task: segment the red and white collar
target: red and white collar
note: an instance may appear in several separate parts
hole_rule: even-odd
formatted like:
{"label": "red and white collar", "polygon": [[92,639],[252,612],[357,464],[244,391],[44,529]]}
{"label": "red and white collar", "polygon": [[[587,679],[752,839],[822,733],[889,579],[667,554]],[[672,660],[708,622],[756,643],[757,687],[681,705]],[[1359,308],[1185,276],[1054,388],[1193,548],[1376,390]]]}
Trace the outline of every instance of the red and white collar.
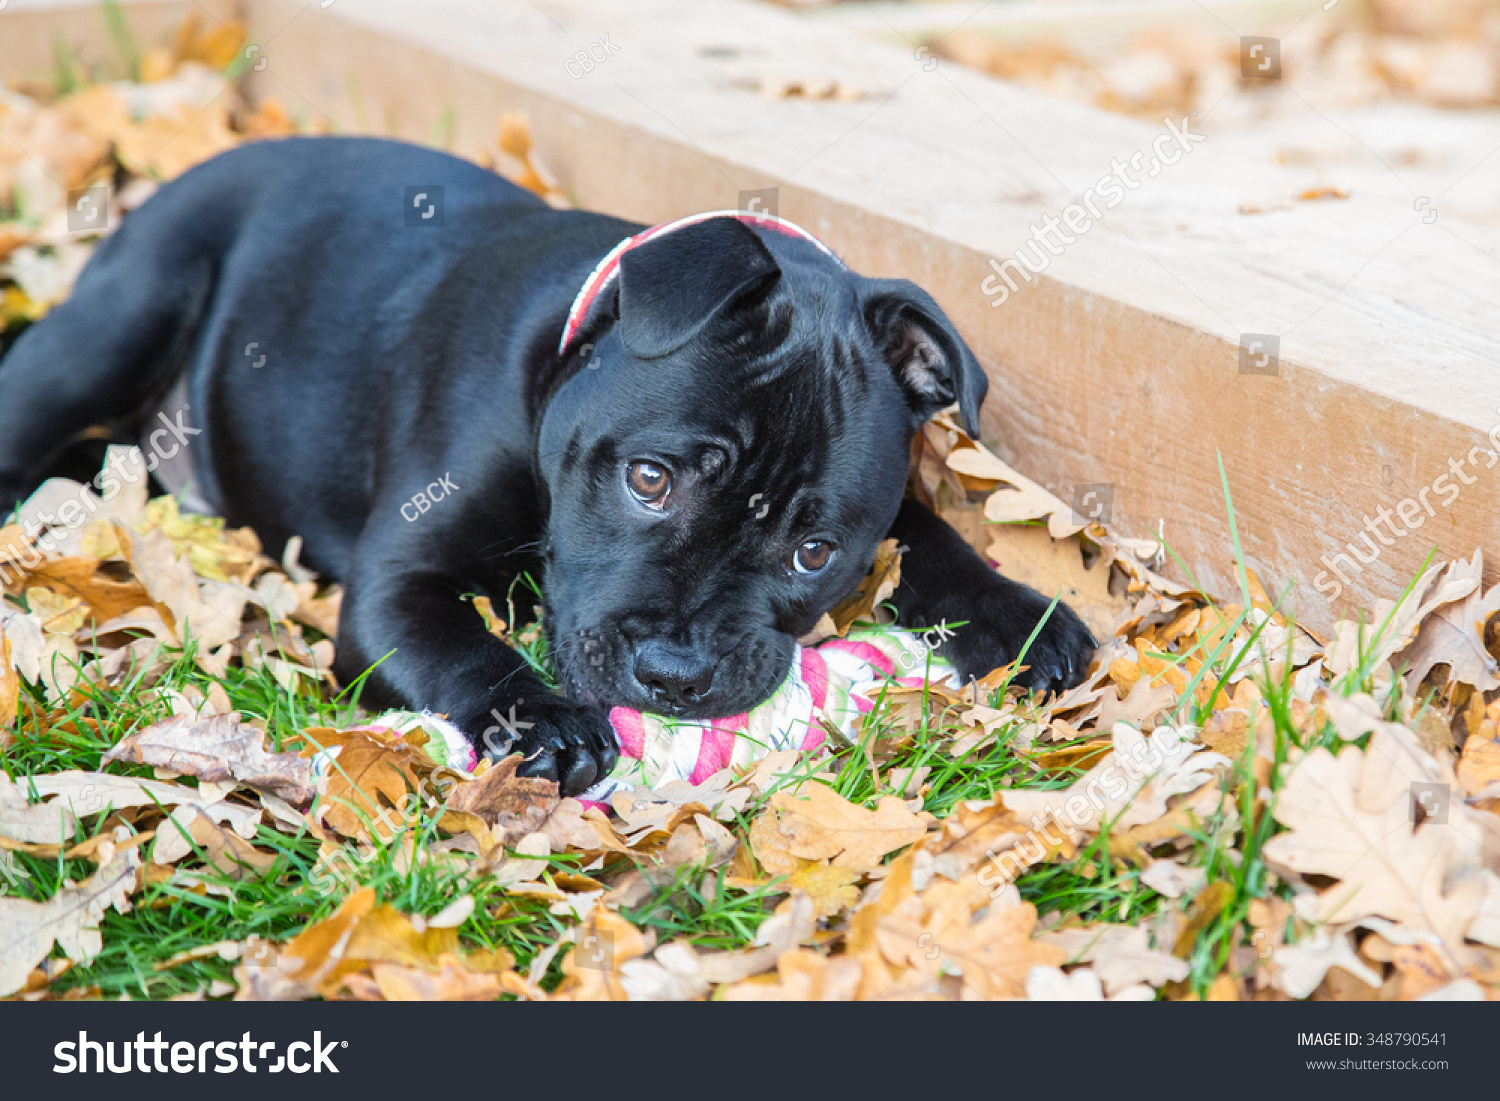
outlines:
{"label": "red and white collar", "polygon": [[732,217],[754,228],[763,229],[810,242],[842,267],[842,263],[827,246],[805,229],[773,215],[730,210],[721,210],[691,215],[654,226],[621,241],[600,262],[585,281],[572,304],[559,344],[559,354],[563,353],[581,329],[589,308],[617,276],[622,255],[660,235],[715,217]]}

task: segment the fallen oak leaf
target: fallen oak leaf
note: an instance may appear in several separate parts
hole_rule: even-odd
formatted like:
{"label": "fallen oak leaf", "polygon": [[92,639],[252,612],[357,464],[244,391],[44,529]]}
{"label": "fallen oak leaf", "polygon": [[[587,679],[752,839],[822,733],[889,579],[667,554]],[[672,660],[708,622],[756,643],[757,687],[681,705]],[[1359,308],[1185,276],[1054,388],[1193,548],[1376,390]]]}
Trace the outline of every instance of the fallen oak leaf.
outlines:
{"label": "fallen oak leaf", "polygon": [[[0,844],[9,841],[34,845],[60,845],[73,837],[80,819],[111,810],[158,806],[205,805],[208,801],[199,791],[179,784],[74,770],[26,777],[24,787],[0,773]],[[26,796],[32,791],[43,801],[31,804]],[[259,814],[245,807],[246,813]]]}
{"label": "fallen oak leaf", "polygon": [[1457,561],[1448,564],[1434,563],[1418,578],[1399,602],[1383,599],[1376,600],[1369,618],[1358,621],[1342,620],[1335,624],[1335,639],[1327,650],[1325,665],[1331,674],[1340,677],[1362,663],[1365,669],[1375,669],[1412,643],[1429,614],[1437,608],[1467,598],[1481,583],[1470,562]]}
{"label": "fallen oak leaf", "polygon": [[18,717],[20,682],[19,674],[11,661],[12,645],[8,637],[0,633],[0,750],[4,748],[14,736],[10,731]]}
{"label": "fallen oak leaf", "polygon": [[713,985],[737,983],[775,967],[778,960],[812,936],[817,925],[814,903],[807,896],[799,893],[784,901],[758,931],[755,947],[734,951],[700,953],[685,942],[673,942],[657,948],[651,959],[632,959],[621,964],[621,989],[633,1000],[695,1000],[704,997]]}
{"label": "fallen oak leaf", "polygon": [[98,574],[99,559],[80,555],[45,561],[27,572],[24,582],[27,586],[40,586],[61,596],[78,600],[85,606],[85,616],[101,624],[153,603],[149,593],[138,581],[121,582]]}
{"label": "fallen oak leaf", "polygon": [[32,969],[46,958],[56,943],[74,962],[88,962],[102,950],[102,937],[97,924],[110,907],[124,913],[130,909],[129,897],[136,888],[141,859],[134,847],[108,854],[95,874],[78,886],[66,886],[46,902],[0,897],[0,996],[10,995],[25,986]]}
{"label": "fallen oak leaf", "polygon": [[986,555],[1010,578],[1028,585],[1049,597],[1061,593],[1062,601],[1080,616],[1097,638],[1107,638],[1130,605],[1121,585],[1112,585],[1113,565],[1102,555],[1086,558],[1085,545],[1079,537],[1056,538],[1046,528],[1031,524],[1001,524],[992,526]]}
{"label": "fallen oak leaf", "polygon": [[117,525],[115,530],[132,571],[158,606],[166,608],[172,617],[169,625],[185,642],[188,636],[196,639],[201,650],[211,651],[238,638],[248,598],[243,591],[223,582],[199,579],[186,554],[179,554],[168,537],[158,529],[137,534]]}
{"label": "fallen oak leaf", "polygon": [[803,862],[801,866],[776,889],[808,898],[814,907],[815,916],[820,919],[830,918],[859,903],[860,891],[856,885],[861,875],[853,870],[811,862]]}
{"label": "fallen oak leaf", "polygon": [[1054,791],[1040,790],[1002,789],[999,794],[1008,810],[1035,823],[1048,816],[1064,827],[1064,833],[1075,836],[1078,831],[1098,832],[1106,820],[1115,831],[1154,821],[1167,813],[1170,797],[1197,791],[1212,780],[1211,768],[1231,764],[1220,754],[1198,749],[1191,728],[1157,727],[1148,736],[1126,722],[1116,722],[1112,731],[1113,750],[1068,788]]}
{"label": "fallen oak leaf", "polygon": [[[1065,539],[1086,528],[1088,523],[1079,523],[1075,517],[1075,510],[1042,486],[1015,471],[992,454],[984,450],[982,461],[972,457],[982,453],[975,449],[956,451],[958,459],[966,468],[963,472],[975,476],[984,476],[1007,484],[987,497],[984,507],[985,520],[995,523],[1010,523],[1046,519],[1048,532],[1053,539]],[[950,466],[956,460],[951,453],[948,459]]]}
{"label": "fallen oak leaf", "polygon": [[1382,985],[1383,979],[1361,959],[1350,943],[1348,928],[1317,928],[1309,938],[1295,944],[1278,946],[1272,954],[1271,982],[1274,986],[1295,999],[1309,998],[1323,982],[1331,968],[1338,966],[1370,987],[1378,989]]}
{"label": "fallen oak leaf", "polygon": [[1065,974],[1060,968],[1036,966],[1029,973],[1026,982],[1026,998],[1032,1001],[1105,1001],[1100,979],[1095,972],[1086,968],[1076,970],[1070,974]]}
{"label": "fallen oak leaf", "polygon": [[[156,843],[152,852],[153,864],[172,864],[196,850],[207,864],[228,878],[236,881],[257,878],[277,863],[278,856],[257,849],[235,829],[226,829],[219,823],[240,817],[233,812],[249,809],[232,804],[221,803],[207,808],[189,805],[180,807],[158,828]],[[259,810],[255,809],[255,820],[259,819]]]}
{"label": "fallen oak leaf", "polygon": [[644,955],[650,946],[645,936],[624,918],[600,905],[596,905],[576,929],[573,949],[562,963],[564,977],[552,1000],[571,1001],[629,1001],[621,969],[623,964]]}
{"label": "fallen oak leaf", "polygon": [[1491,786],[1500,782],[1500,739],[1484,738],[1471,735],[1466,741],[1457,768],[1457,777],[1460,784],[1469,796],[1476,796]]}
{"label": "fallen oak leaf", "polygon": [[901,573],[900,564],[902,550],[897,540],[893,538],[882,541],[877,547],[871,569],[854,592],[839,602],[829,613],[840,637],[844,636],[854,623],[864,621],[877,622],[876,609],[893,595],[899,586]]}
{"label": "fallen oak leaf", "polygon": [[1150,947],[1150,929],[1145,926],[1103,924],[1057,930],[1042,934],[1037,938],[1062,949],[1067,963],[1091,963],[1107,994],[1112,997],[1122,991],[1144,984],[1159,987],[1185,979],[1191,971],[1189,963],[1164,950]]}
{"label": "fallen oak leaf", "polygon": [[451,792],[445,805],[448,810],[475,815],[492,828],[495,841],[511,848],[522,837],[540,830],[560,803],[559,786],[556,781],[518,776],[516,771],[525,760],[522,756],[513,754],[496,763],[476,779],[457,784]]}
{"label": "fallen oak leaf", "polygon": [[1290,831],[1269,839],[1264,850],[1269,860],[1300,873],[1326,875],[1341,881],[1319,895],[1315,919],[1324,922],[1349,922],[1376,915],[1437,936],[1455,960],[1466,955],[1463,948],[1465,928],[1478,913],[1486,892],[1482,881],[1469,878],[1444,895],[1444,885],[1455,850],[1455,831],[1433,823],[1414,827],[1407,803],[1411,794],[1403,787],[1371,806],[1363,784],[1367,753],[1349,744],[1336,758],[1321,746],[1309,752],[1296,764],[1283,786],[1272,813]]}
{"label": "fallen oak leaf", "polygon": [[[257,953],[255,962],[236,968],[235,977],[240,984],[239,1000],[290,1000],[317,996],[332,997],[353,977],[372,971],[378,965],[392,965],[399,970],[417,970],[441,974],[450,968],[491,975],[512,970],[514,960],[506,951],[464,953],[460,950],[456,925],[435,926],[384,905],[376,905],[374,889],[368,887],[350,896],[332,916],[303,930],[289,942]],[[397,972],[387,976],[392,990],[413,992],[419,984],[414,977]],[[372,974],[373,985],[362,985],[356,977],[353,986],[362,993],[380,989],[380,979]]]}
{"label": "fallen oak leaf", "polygon": [[437,972],[379,962],[371,967],[371,975],[380,995],[387,1001],[494,1001],[502,992],[501,975],[489,972],[476,972],[464,967],[455,957],[441,957]]}
{"label": "fallen oak leaf", "polygon": [[901,800],[893,796],[882,797],[873,811],[855,805],[819,782],[806,783],[799,793],[780,792],[770,798],[770,812],[777,815],[776,827],[787,839],[786,851],[797,858],[814,861],[829,860],[835,867],[865,870],[878,866],[886,854],[924,839],[932,819],[909,811]]}
{"label": "fallen oak leaf", "polygon": [[263,941],[254,942],[257,950],[246,953],[247,961],[235,969],[234,978],[240,989],[235,1000],[263,1001],[294,1000],[313,996],[320,985],[338,965],[357,925],[375,906],[374,888],[365,888],[349,896],[330,917],[307,927],[285,945],[275,946]]}
{"label": "fallen oak leaf", "polygon": [[418,770],[429,774],[438,767],[420,748],[426,737],[417,731],[405,738],[383,735],[388,732],[360,729],[337,731],[319,727],[303,733],[309,744],[301,753],[309,758],[326,751],[332,759],[318,783],[320,801],[315,817],[344,836],[372,842],[372,831],[387,841],[399,831],[400,823],[392,821],[391,810],[404,814],[409,798],[423,790]]}
{"label": "fallen oak leaf", "polygon": [[629,849],[646,849],[667,842],[680,824],[699,814],[709,815],[710,807],[698,802],[679,803],[650,799],[655,793],[647,791],[617,791],[611,798],[611,807],[622,821],[622,834]]}
{"label": "fallen oak leaf", "polygon": [[264,733],[260,728],[240,722],[237,713],[196,722],[178,718],[155,724],[120,741],[103,756],[103,763],[114,761],[149,765],[210,782],[232,781],[295,803],[309,803],[314,795],[312,762],[292,752],[270,753],[264,746]]}
{"label": "fallen oak leaf", "polygon": [[776,963],[777,977],[773,983],[753,978],[724,988],[719,996],[723,1001],[851,1001],[857,995],[864,967],[859,960],[846,956],[826,957],[807,949],[798,949],[783,954]]}
{"label": "fallen oak leaf", "polygon": [[965,995],[988,999],[1025,997],[1027,979],[1034,966],[1057,967],[1066,959],[1063,949],[1032,938],[1037,916],[1034,906],[1025,902],[1012,905],[991,904],[990,890],[971,876],[957,883],[942,879],[876,919],[873,932],[881,954],[894,967],[914,972],[932,984],[945,974],[961,975]]}

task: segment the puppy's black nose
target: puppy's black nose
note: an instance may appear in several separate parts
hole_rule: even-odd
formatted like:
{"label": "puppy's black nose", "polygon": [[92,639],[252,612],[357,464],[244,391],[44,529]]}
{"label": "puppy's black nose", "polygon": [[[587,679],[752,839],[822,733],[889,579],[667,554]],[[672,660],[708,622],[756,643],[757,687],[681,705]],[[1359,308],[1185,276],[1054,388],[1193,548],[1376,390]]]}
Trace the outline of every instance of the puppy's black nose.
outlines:
{"label": "puppy's black nose", "polygon": [[711,657],[693,648],[658,639],[651,639],[637,644],[634,661],[634,675],[651,699],[658,704],[683,705],[697,703],[707,695],[712,685],[715,663]]}

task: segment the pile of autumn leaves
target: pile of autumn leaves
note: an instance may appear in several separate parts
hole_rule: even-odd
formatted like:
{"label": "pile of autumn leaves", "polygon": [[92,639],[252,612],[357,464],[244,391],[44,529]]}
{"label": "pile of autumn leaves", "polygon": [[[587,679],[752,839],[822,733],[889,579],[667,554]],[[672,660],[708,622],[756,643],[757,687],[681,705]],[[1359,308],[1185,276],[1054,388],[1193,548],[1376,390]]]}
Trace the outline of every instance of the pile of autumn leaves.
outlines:
{"label": "pile of autumn leaves", "polygon": [[[62,86],[18,83],[0,90],[0,127],[9,139],[0,144],[0,329],[35,318],[64,298],[91,253],[97,235],[114,227],[164,183],[204,160],[251,139],[290,134],[300,129],[273,100],[253,111],[241,101],[228,74],[243,58],[245,27],[236,22],[205,29],[200,18],[191,15],[179,28],[173,40],[144,50],[137,62],[140,81],[91,81],[81,64],[66,62],[61,47],[58,60]],[[94,188],[106,197],[102,204],[82,191]]]}
{"label": "pile of autumn leaves", "polygon": [[[92,861],[97,871],[45,901],[0,897],[0,994],[46,998],[55,979],[101,951],[100,919],[154,882],[225,894],[277,864],[253,842],[262,826],[319,841],[321,867],[348,872],[285,890],[336,889],[340,908],[285,942],[205,943],[166,964],[213,956],[237,962],[234,980],[200,992],[249,998],[1116,998],[1186,997],[1194,941],[1236,894],[1201,866],[1206,848],[1241,849],[1250,828],[1273,815],[1278,830],[1262,851],[1269,870],[1207,997],[1500,997],[1500,704],[1484,700],[1500,683],[1485,642],[1500,590],[1481,591],[1479,558],[1432,569],[1402,602],[1373,610],[1383,632],[1346,623],[1324,643],[1282,620],[1257,587],[1249,609],[1218,605],[1152,572],[1145,547],[1072,522],[1068,508],[937,418],[916,462],[918,491],[943,496],[940,483],[983,495],[992,520],[1038,520],[1055,563],[1032,568],[1083,571],[1072,591],[1085,615],[1119,620],[1086,684],[1046,704],[946,689],[888,691],[859,750],[882,795],[867,807],[836,793],[831,761],[788,751],[762,759],[752,771],[617,795],[609,813],[558,796],[555,784],[516,776],[516,758],[468,774],[436,763],[423,733],[368,721],[347,729],[280,730],[280,750],[217,689],[170,691],[157,682],[191,631],[203,672],[262,666],[288,688],[327,690],[338,599],[295,562],[267,560],[251,533],[187,515],[132,484],[107,503],[72,483],[51,482],[31,504],[84,499],[89,522],[45,535],[47,551],[19,524],[0,530],[0,564],[6,572],[0,668],[0,745],[17,747],[95,722],[77,715],[91,685],[130,685],[165,718],[121,737],[99,770],[0,777],[0,851]],[[1077,858],[1108,831],[1107,861],[1162,897],[1152,917],[1088,924],[1062,911],[1039,916],[1010,880],[1027,869]],[[701,893],[759,890],[780,900],[746,948],[706,951],[683,939],[659,943],[620,914],[683,882]],[[930,769],[900,766],[920,728],[944,730],[947,754],[983,759],[999,739],[1026,764],[1028,780],[937,819],[923,808]],[[459,886],[434,914],[401,913],[357,885],[379,849],[400,868],[438,870]],[[569,929],[519,969],[506,951],[466,949],[461,931],[524,906]],[[1244,646],[1257,628],[1264,643],[1230,680],[1201,674],[1204,655]],[[1289,685],[1290,741],[1271,719],[1262,684]],[[1376,696],[1329,691],[1360,664],[1374,671]],[[1187,694],[1214,707],[1200,729],[1176,705]],[[1413,702],[1436,670],[1441,690],[1425,709]],[[991,555],[1015,562],[1003,524]],[[563,979],[549,993],[542,980],[557,960]],[[1310,747],[1331,727],[1333,748]],[[1413,784],[1425,793],[1414,822]]]}

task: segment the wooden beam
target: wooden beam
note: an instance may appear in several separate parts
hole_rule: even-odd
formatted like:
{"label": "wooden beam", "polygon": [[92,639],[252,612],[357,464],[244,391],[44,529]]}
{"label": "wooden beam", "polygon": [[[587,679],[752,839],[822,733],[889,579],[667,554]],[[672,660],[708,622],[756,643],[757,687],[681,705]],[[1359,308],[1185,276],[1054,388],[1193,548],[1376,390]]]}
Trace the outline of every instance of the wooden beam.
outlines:
{"label": "wooden beam", "polygon": [[[105,21],[103,5],[97,0],[12,0],[0,12],[0,75],[5,81],[30,80],[50,83],[55,73],[55,46],[64,45],[86,63],[97,63],[105,73],[117,79],[123,75],[123,62]],[[142,49],[162,41],[170,42],[172,33],[190,13],[195,13],[208,25],[233,19],[239,6],[232,0],[124,0],[135,45]]]}

